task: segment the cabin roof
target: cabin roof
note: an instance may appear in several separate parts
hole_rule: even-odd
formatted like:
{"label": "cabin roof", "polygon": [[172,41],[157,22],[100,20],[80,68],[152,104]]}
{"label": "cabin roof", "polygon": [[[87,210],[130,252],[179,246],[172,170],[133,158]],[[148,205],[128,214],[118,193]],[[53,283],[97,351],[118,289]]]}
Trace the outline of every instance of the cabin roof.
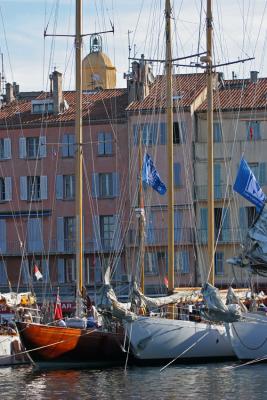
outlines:
{"label": "cabin roof", "polygon": [[[200,73],[193,74],[185,74],[173,75],[173,88],[174,106],[184,107],[182,108],[190,107],[194,101],[201,93],[205,89],[206,85],[206,74]],[[152,85],[148,96],[144,100],[140,101],[134,101],[127,107],[127,111],[131,111],[152,110],[157,109],[157,110],[166,108],[166,79],[165,75],[158,75]]]}
{"label": "cabin roof", "polygon": [[[17,129],[20,127],[27,127],[45,124],[57,125],[61,123],[69,124],[74,124],[75,116],[75,91],[65,91],[63,94],[63,98],[67,103],[69,108],[59,114],[49,113],[31,113],[31,99],[14,100],[9,104],[3,106],[0,110],[0,129]],[[104,120],[121,119],[125,118],[125,109],[127,106],[128,100],[127,89],[106,89],[87,93],[83,93],[82,97],[83,109],[83,123]],[[49,98],[49,94],[44,92],[43,92],[34,98],[34,100]]]}
{"label": "cabin roof", "polygon": [[[218,90],[214,94],[214,111],[218,110],[227,111],[246,110],[259,109],[266,109],[267,103],[267,78],[259,78],[255,84],[249,79],[244,79],[226,80],[220,85]],[[198,107],[197,112],[202,112],[207,111],[207,100],[206,100]]]}

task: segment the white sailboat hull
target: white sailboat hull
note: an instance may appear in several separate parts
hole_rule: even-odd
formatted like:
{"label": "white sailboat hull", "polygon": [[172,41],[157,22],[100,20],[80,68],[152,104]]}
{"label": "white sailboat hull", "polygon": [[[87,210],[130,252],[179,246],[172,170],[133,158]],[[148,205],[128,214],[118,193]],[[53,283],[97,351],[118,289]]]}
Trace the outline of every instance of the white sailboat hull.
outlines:
{"label": "white sailboat hull", "polygon": [[234,357],[234,353],[232,349],[231,344],[227,337],[225,327],[220,325],[212,325],[205,323],[180,320],[172,320],[155,317],[140,317],[132,322],[127,322],[125,325],[132,352],[137,359],[144,360],[155,360],[172,359],[177,358],[177,360],[188,359],[192,359],[227,358]]}
{"label": "white sailboat hull", "polygon": [[21,348],[20,340],[18,335],[0,334],[0,366],[16,365],[20,364],[29,363],[29,359],[28,358]]}
{"label": "white sailboat hull", "polygon": [[233,349],[237,357],[241,360],[250,360],[266,358],[267,356],[267,316],[263,315],[255,314],[249,314],[249,318],[245,320],[232,323],[227,325],[227,331],[230,340],[232,344]]}

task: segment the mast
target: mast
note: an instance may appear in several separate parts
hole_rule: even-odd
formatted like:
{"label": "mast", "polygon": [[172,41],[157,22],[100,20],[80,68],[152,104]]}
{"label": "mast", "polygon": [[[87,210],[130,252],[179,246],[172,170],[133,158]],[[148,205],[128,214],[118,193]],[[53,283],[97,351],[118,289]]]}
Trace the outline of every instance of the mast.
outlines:
{"label": "mast", "polygon": [[139,219],[138,223],[139,225],[139,238],[140,260],[140,287],[143,294],[144,292],[145,287],[144,268],[144,254],[145,250],[144,241],[144,228],[145,224],[144,205],[143,188],[142,179],[142,166],[143,162],[142,145],[142,130],[140,126],[139,128],[139,141],[138,156],[140,176],[139,179],[138,204],[139,212]]}
{"label": "mast", "polygon": [[210,284],[214,285],[214,178],[213,155],[213,82],[212,59],[212,38],[213,34],[212,19],[212,0],[207,0],[207,19],[206,24],[207,46],[207,117],[208,139],[208,248],[209,282]]}
{"label": "mast", "polygon": [[75,43],[76,69],[76,99],[75,128],[76,150],[76,175],[75,173],[76,181],[75,186],[76,192],[76,293],[76,317],[81,316],[81,300],[83,282],[82,284],[83,258],[83,231],[82,224],[83,220],[82,215],[83,206],[82,201],[83,190],[82,179],[83,152],[82,145],[83,138],[82,137],[82,32],[82,0],[76,0],[76,20]]}
{"label": "mast", "polygon": [[169,292],[173,292],[174,286],[174,205],[173,182],[173,104],[172,81],[172,59],[171,36],[171,11],[170,0],[166,0],[165,3],[166,33],[166,62],[165,66],[166,72],[166,83],[167,97],[166,101],[167,115],[167,140],[168,148],[167,152],[168,160],[168,288]]}

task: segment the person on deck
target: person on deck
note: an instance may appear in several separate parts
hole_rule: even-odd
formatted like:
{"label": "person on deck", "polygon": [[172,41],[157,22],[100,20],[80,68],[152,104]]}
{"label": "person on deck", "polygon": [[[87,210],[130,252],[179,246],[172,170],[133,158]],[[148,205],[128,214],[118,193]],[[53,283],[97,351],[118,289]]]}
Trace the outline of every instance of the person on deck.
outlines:
{"label": "person on deck", "polygon": [[89,295],[87,298],[87,328],[99,328],[101,325],[99,318],[99,314],[96,309],[94,302],[91,302]]}

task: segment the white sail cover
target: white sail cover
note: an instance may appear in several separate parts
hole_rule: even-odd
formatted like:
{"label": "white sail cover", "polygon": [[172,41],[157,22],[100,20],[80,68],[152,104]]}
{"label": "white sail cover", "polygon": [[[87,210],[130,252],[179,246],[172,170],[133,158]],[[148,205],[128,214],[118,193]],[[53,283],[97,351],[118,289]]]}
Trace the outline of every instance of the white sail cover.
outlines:
{"label": "white sail cover", "polygon": [[[222,300],[220,296],[219,290],[210,284],[206,283],[202,290],[203,298],[207,307],[207,309],[202,312],[205,318],[212,321],[225,322],[234,322],[239,320],[242,316],[242,310],[240,304],[233,304],[225,305]],[[238,301],[236,296],[233,298],[233,290],[232,287],[229,294],[228,299],[234,299],[234,301]]]}
{"label": "white sail cover", "polygon": [[237,265],[241,267],[245,267],[249,268],[254,272],[260,275],[267,274],[267,205],[265,205],[258,217],[255,221],[252,226],[248,231],[246,240],[243,247],[241,254],[237,257],[227,260],[229,264]]}
{"label": "white sail cover", "polygon": [[168,296],[162,297],[153,298],[145,296],[136,286],[133,291],[133,295],[135,303],[138,307],[147,307],[152,310],[165,305],[174,304],[181,302],[194,302],[198,301],[201,295],[201,292],[192,290],[190,292],[182,290],[174,294]]}

